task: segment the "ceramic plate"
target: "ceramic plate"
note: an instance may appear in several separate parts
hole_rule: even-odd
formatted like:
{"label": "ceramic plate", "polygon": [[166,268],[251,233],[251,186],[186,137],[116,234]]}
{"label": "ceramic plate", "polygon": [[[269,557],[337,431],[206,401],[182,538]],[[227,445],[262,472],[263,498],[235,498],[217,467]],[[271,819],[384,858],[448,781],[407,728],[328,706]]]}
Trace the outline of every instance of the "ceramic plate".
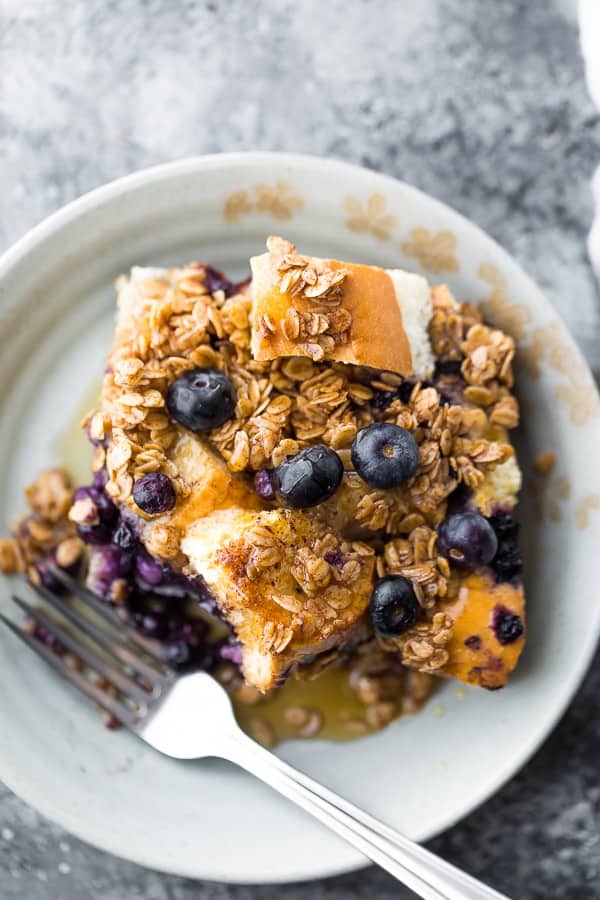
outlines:
{"label": "ceramic plate", "polygon": [[[198,158],[147,170],[94,191],[43,222],[0,260],[0,522],[3,531],[22,505],[21,490],[38,471],[74,452],[73,438],[65,439],[65,432],[98,382],[111,334],[115,277],[133,264],[169,264],[200,258],[241,277],[250,255],[262,251],[266,234],[281,232],[305,252],[421,271],[432,280],[447,282],[459,297],[482,303],[487,317],[517,337],[519,348],[519,391],[524,410],[520,441],[525,480],[523,511],[529,609],[529,642],[517,674],[508,688],[495,694],[446,683],[421,714],[398,721],[382,733],[350,743],[288,742],[278,749],[282,756],[413,838],[427,839],[456,822],[512,776],[550,731],[576,690],[596,644],[600,621],[596,567],[600,521],[600,470],[596,464],[600,442],[600,411],[593,380],[566,329],[540,291],[509,256],[475,226],[440,203],[401,182],[331,160],[283,155],[245,154]],[[330,875],[362,866],[362,857],[252,778],[219,761],[183,763],[160,757],[125,732],[106,732],[97,713],[5,632],[0,632],[0,778],[22,798],[73,833],[103,849],[151,867],[193,877],[234,882],[276,882]],[[557,454],[555,470],[546,478],[533,474],[532,459],[547,449]],[[8,581],[0,586],[0,608],[9,610]]]}

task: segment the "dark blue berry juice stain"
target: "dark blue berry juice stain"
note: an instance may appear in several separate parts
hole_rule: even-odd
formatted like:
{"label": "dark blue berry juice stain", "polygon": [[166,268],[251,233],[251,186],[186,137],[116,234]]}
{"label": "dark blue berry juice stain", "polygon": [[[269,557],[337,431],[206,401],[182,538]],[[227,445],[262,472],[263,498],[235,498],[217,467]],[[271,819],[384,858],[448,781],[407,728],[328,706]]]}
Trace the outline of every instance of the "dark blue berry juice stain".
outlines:
{"label": "dark blue berry juice stain", "polygon": [[492,628],[499,643],[503,646],[511,644],[518,640],[524,633],[524,626],[521,617],[502,605],[497,605],[494,609],[492,615]]}

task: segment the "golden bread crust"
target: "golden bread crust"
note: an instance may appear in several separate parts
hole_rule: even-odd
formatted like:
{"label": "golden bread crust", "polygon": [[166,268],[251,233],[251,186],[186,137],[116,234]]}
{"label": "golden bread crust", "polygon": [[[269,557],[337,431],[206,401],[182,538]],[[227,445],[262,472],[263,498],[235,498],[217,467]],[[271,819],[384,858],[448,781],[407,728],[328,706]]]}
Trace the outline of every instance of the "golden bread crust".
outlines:
{"label": "golden bread crust", "polygon": [[[279,239],[269,239],[270,251],[251,259],[253,310],[252,354],[256,360],[268,360],[280,357],[303,356],[319,361],[326,359],[409,375],[413,373],[413,362],[410,344],[403,325],[402,311],[398,303],[392,279],[384,269],[334,260],[299,256],[292,245]],[[343,276],[330,297],[326,294],[313,297],[287,278],[290,269],[282,259],[288,262],[296,258],[320,272]]]}

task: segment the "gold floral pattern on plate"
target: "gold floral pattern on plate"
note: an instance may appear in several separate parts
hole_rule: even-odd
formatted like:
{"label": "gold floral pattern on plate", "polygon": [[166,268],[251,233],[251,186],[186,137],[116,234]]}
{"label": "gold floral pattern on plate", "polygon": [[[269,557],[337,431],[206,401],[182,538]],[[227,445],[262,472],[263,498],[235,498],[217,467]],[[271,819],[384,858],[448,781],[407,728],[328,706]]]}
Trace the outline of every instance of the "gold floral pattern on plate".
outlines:
{"label": "gold floral pattern on plate", "polygon": [[559,385],[555,390],[555,398],[561,404],[568,407],[571,423],[576,426],[581,426],[596,418],[600,415],[600,406],[593,381],[588,375],[589,384],[567,384]]}
{"label": "gold floral pattern on plate", "polygon": [[481,308],[486,318],[490,319],[493,324],[509,334],[518,342],[523,341],[526,335],[526,330],[532,319],[532,313],[526,305],[511,303],[508,297],[505,277],[496,266],[488,262],[481,265],[478,270],[478,277],[490,285],[491,290],[487,299],[481,303]]}
{"label": "gold floral pattern on plate", "polygon": [[600,415],[600,405],[594,381],[587,367],[579,358],[573,345],[565,340],[558,323],[554,322],[547,326],[536,329],[531,333],[530,339],[526,345],[520,348],[520,361],[525,372],[533,379],[539,379],[544,363],[564,377],[564,381],[554,387],[554,397],[558,404],[568,408],[571,424],[575,426],[582,426]]}
{"label": "gold floral pattern on plate", "polygon": [[353,197],[349,196],[345,197],[344,206],[349,218],[345,222],[347,229],[356,233],[368,233],[377,239],[383,241],[389,240],[392,232],[396,225],[396,217],[386,211],[387,204],[385,198],[380,193],[374,193],[369,196],[365,204]]}
{"label": "gold floral pattern on plate", "polygon": [[577,506],[575,515],[577,527],[582,530],[588,527],[590,523],[590,512],[593,511],[600,510],[600,494],[590,494],[583,498],[582,499]]}
{"label": "gold floral pattern on plate", "polygon": [[434,233],[423,227],[417,227],[410,230],[410,239],[403,244],[401,249],[406,256],[417,259],[424,270],[433,273],[439,273],[444,271],[457,272],[460,268],[459,262],[456,256],[457,242],[456,236],[450,230],[443,230]]}
{"label": "gold floral pattern on plate", "polygon": [[566,476],[543,474],[537,473],[529,480],[534,503],[535,519],[540,520],[547,520],[556,524],[562,520],[563,512],[562,505],[570,499],[572,491],[570,481]]}
{"label": "gold floral pattern on plate", "polygon": [[600,404],[593,379],[585,364],[581,361],[573,344],[566,339],[559,323],[555,321],[546,326],[529,330],[533,317],[527,305],[511,303],[508,296],[505,277],[492,263],[482,263],[477,275],[491,286],[490,296],[480,304],[484,314],[495,324],[514,337],[518,347],[518,360],[522,371],[534,380],[539,380],[544,364],[563,376],[565,380],[554,388],[554,397],[557,403],[568,408],[571,425],[581,426],[600,415]]}
{"label": "gold floral pattern on plate", "polygon": [[304,208],[304,200],[302,196],[294,191],[289,183],[281,181],[272,186],[265,184],[257,184],[247,189],[242,189],[232,192],[225,201],[224,210],[224,217],[227,222],[237,222],[241,216],[253,213],[261,213],[268,214],[279,220],[288,220]]}
{"label": "gold floral pattern on plate", "polygon": [[538,328],[531,332],[527,345],[522,348],[522,363],[527,374],[533,379],[539,379],[544,362],[556,371],[566,375],[575,367],[585,372],[585,367],[575,357],[572,347],[565,342],[560,326],[556,321],[547,326]]}

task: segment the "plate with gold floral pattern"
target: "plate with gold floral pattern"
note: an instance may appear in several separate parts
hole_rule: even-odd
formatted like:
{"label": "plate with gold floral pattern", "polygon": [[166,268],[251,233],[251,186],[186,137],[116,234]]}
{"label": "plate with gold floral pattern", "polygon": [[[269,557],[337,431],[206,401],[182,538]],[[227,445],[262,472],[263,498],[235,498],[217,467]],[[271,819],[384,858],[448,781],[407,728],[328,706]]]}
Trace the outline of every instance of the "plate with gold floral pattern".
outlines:
{"label": "plate with gold floral pattern", "polygon": [[[600,516],[600,475],[589,463],[600,447],[600,405],[594,381],[571,336],[547,300],[514,260],[478,227],[431,197],[397,180],[333,160],[282,154],[250,153],[200,157],[141,171],[87,194],[35,228],[0,259],[0,449],[0,532],[7,536],[14,517],[31,507],[16,538],[0,542],[0,566],[44,577],[48,552],[67,568],[88,552],[96,588],[110,602],[125,602],[133,622],[162,641],[173,665],[202,665],[228,683],[242,726],[294,764],[418,841],[452,826],[513,776],[549,733],[576,691],[596,646],[600,616],[593,559]],[[114,730],[6,634],[0,632],[0,778],[25,801],[90,844],[149,867],[195,878],[247,883],[283,882],[327,876],[361,867],[362,857],[249,776],[218,760],[184,764],[156,755],[121,729]],[[221,511],[209,543],[184,528],[210,450],[210,488],[228,495],[239,516]],[[200,439],[182,393],[200,366],[230,412]],[[224,601],[227,573],[214,567],[235,546],[253,588],[240,601],[235,636],[197,611],[217,603],[226,624],[234,614]],[[298,498],[296,478],[285,479],[300,457],[313,473]],[[121,314],[130,317],[113,354],[116,279]],[[402,478],[386,473],[397,439],[405,468]],[[264,575],[268,569],[281,609],[274,623]],[[11,577],[0,582],[0,609],[10,615]],[[92,448],[76,423],[100,401],[104,412],[86,420]],[[251,605],[262,643],[239,625]],[[513,508],[521,479],[520,518],[523,576]],[[371,465],[383,432],[387,443],[374,475]],[[527,598],[527,640],[524,645],[523,584]],[[289,538],[272,543],[282,520]],[[324,458],[334,485],[323,489]]]}

